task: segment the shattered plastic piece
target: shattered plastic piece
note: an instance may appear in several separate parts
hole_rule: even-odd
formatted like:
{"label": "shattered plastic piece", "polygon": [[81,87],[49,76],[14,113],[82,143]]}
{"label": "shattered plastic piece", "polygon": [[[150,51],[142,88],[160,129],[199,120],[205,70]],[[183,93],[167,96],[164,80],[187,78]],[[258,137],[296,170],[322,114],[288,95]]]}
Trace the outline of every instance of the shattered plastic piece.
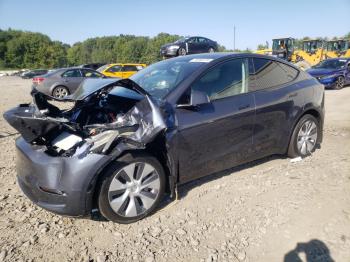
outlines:
{"label": "shattered plastic piece", "polygon": [[289,161],[292,163],[294,163],[302,161],[302,159],[299,155],[299,157],[294,158]]}
{"label": "shattered plastic piece", "polygon": [[67,150],[71,148],[78,143],[82,141],[82,138],[76,135],[68,133],[69,132],[64,132],[57,137],[57,138],[52,141],[53,146],[57,147],[63,150]]}

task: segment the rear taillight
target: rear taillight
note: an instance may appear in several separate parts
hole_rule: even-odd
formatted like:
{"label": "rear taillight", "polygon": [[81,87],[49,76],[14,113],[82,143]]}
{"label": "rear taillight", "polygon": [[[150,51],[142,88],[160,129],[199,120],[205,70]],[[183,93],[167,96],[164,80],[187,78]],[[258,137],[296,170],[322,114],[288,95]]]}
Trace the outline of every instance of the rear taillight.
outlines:
{"label": "rear taillight", "polygon": [[32,78],[34,79],[32,80],[34,84],[39,84],[45,80],[45,78],[41,77],[34,77],[36,78]]}

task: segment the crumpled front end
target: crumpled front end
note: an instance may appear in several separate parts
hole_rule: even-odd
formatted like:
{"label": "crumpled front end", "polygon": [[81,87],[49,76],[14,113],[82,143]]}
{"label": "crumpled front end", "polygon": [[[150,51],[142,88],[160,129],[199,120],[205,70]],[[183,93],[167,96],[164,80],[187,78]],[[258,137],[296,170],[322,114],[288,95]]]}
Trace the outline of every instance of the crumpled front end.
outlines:
{"label": "crumpled front end", "polygon": [[[112,83],[109,79],[108,82],[96,82],[99,86],[91,89],[91,93],[80,90],[80,94],[85,93],[80,99],[75,100],[70,97],[63,101],[56,101],[52,98],[34,91],[33,96],[34,103],[23,104],[4,113],[4,118],[23,136],[16,140],[17,152],[17,174],[19,184],[25,194],[36,204],[50,211],[64,215],[79,216],[87,215],[91,210],[91,201],[97,176],[111,161],[127,150],[143,149],[161,132],[167,128],[160,109],[150,96],[130,80],[120,80]],[[54,103],[71,101],[75,105],[69,109],[60,109]]]}

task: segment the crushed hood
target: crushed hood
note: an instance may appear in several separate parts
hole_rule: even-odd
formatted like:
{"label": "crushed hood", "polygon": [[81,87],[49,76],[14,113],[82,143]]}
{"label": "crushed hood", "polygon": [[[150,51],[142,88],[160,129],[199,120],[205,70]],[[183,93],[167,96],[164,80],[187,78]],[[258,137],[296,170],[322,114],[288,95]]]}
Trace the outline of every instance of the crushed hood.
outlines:
{"label": "crushed hood", "polygon": [[[61,136],[67,138],[67,134],[62,136],[63,132],[81,137],[82,142],[77,143],[76,147],[83,145],[98,153],[107,153],[116,148],[118,152],[133,148],[143,148],[148,143],[154,139],[157,134],[166,128],[166,124],[160,108],[150,95],[136,83],[129,79],[123,79],[119,80],[111,79],[90,79],[82,84],[75,93],[62,99],[57,99],[43,94],[36,90],[32,91],[33,103],[29,104],[23,104],[4,113],[4,117],[10,125],[16,129],[23,137],[28,142],[34,144],[38,143],[46,145],[48,147],[53,146],[51,141],[57,141],[57,137]],[[85,117],[87,119],[98,116],[106,111],[106,118],[111,117],[112,121],[100,122],[91,124],[79,121],[86,110]],[[71,101],[75,102],[75,106],[69,110],[61,110],[54,105],[48,102],[50,100],[67,101]],[[133,101],[134,105],[127,112],[116,114],[110,107],[118,107],[118,103],[122,106],[125,98],[125,102]],[[107,101],[106,96],[111,93],[119,98],[117,105]],[[95,106],[99,110],[94,117],[95,111],[90,109]]]}

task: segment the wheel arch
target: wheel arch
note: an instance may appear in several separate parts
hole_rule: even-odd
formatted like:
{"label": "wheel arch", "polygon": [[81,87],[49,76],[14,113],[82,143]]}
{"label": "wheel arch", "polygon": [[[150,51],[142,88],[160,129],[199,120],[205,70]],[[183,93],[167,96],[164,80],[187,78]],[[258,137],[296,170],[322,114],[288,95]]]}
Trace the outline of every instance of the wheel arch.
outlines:
{"label": "wheel arch", "polygon": [[175,188],[177,181],[178,166],[171,156],[167,152],[166,139],[164,133],[161,133],[156,136],[154,140],[148,144],[142,149],[134,149],[126,150],[116,157],[111,159],[103,168],[99,170],[91,180],[89,185],[89,189],[92,190],[92,195],[91,199],[87,199],[86,207],[91,210],[98,208],[98,202],[99,188],[103,179],[105,171],[112,165],[112,163],[125,156],[129,154],[140,154],[145,153],[155,158],[159,161],[163,168],[165,173],[165,181],[166,185],[165,192],[169,194],[172,198],[175,194]]}
{"label": "wheel arch", "polygon": [[288,148],[289,145],[292,138],[293,132],[301,118],[306,115],[309,114],[315,117],[318,121],[320,125],[321,130],[320,135],[321,133],[320,140],[318,141],[322,142],[323,138],[323,131],[322,133],[323,127],[323,123],[322,114],[318,109],[311,107],[309,108],[304,110],[296,119],[293,123],[292,127],[290,131],[289,136],[288,143],[285,151],[287,152]]}
{"label": "wheel arch", "polygon": [[61,86],[62,87],[66,88],[68,92],[69,95],[70,93],[70,89],[68,87],[63,84],[59,83],[56,83],[52,85],[50,89],[50,95],[54,95],[53,94],[54,89]]}

